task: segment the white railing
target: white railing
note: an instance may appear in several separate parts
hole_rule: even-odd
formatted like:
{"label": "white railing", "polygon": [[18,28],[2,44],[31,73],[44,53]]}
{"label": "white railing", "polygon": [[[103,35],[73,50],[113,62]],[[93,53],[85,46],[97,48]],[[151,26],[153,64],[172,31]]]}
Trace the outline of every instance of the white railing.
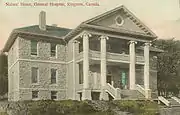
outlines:
{"label": "white railing", "polygon": [[146,94],[145,95],[145,90],[141,85],[137,84],[136,85],[136,90],[138,91],[145,96]]}
{"label": "white railing", "polygon": [[78,53],[76,57],[76,61],[78,61],[82,59],[83,57],[83,52],[79,52],[81,53]]}
{"label": "white railing", "polygon": [[[107,60],[111,60],[118,61],[120,60],[128,63],[130,60],[130,55],[129,54],[125,54],[115,53],[108,52],[106,53],[107,55]],[[101,58],[101,52],[99,51],[89,50],[89,57],[94,60],[100,60]],[[136,56],[136,61],[139,63],[144,63],[144,56]],[[76,57],[76,61],[80,61],[83,57],[83,52],[79,52],[81,53],[78,53]]]}
{"label": "white railing", "polygon": [[142,63],[144,63],[144,56],[136,56],[136,61]]}
{"label": "white railing", "polygon": [[111,84],[107,83],[107,86],[106,91],[110,94],[112,94],[110,95],[114,98],[117,98],[115,96],[116,90]]}
{"label": "white railing", "polygon": [[111,84],[107,83],[107,86],[106,91],[116,100],[121,99],[120,89],[118,88],[114,88]]}
{"label": "white railing", "polygon": [[176,97],[172,96],[174,97],[170,97],[180,104],[180,99]]}
{"label": "white railing", "polygon": [[167,106],[170,106],[170,102],[168,100],[161,96],[160,97],[159,95],[158,100],[163,103]]}
{"label": "white railing", "polygon": [[92,58],[100,59],[100,53],[101,52],[97,51],[90,50],[89,52],[89,56]]}
{"label": "white railing", "polygon": [[112,53],[108,52],[107,52],[107,59],[120,60],[125,61],[129,61],[130,59],[129,55],[125,54]]}

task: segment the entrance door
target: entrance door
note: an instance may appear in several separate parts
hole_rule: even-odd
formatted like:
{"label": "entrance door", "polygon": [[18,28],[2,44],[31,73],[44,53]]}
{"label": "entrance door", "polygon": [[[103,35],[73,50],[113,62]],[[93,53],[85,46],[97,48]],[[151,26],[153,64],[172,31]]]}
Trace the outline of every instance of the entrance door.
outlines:
{"label": "entrance door", "polygon": [[111,80],[112,82],[112,76],[108,75],[107,76],[107,83],[111,84],[112,86],[111,82],[112,84]]}
{"label": "entrance door", "polygon": [[127,89],[127,76],[125,71],[122,71],[121,76],[121,81],[122,87],[123,89]]}

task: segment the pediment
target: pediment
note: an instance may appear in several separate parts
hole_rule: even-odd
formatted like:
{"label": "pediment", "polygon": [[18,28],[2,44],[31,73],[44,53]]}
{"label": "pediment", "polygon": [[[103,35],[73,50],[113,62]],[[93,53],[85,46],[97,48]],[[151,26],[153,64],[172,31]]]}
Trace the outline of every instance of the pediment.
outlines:
{"label": "pediment", "polygon": [[122,29],[133,32],[140,33],[150,36],[155,37],[157,36],[146,26],[136,17],[124,6],[121,6],[105,13],[95,17],[91,19],[84,22],[86,24],[88,24],[93,25],[106,27],[115,29],[119,30],[117,29]]}

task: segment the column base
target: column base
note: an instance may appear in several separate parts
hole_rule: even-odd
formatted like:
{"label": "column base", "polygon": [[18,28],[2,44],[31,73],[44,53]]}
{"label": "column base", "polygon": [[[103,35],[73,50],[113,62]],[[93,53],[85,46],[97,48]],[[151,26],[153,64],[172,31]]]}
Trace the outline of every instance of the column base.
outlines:
{"label": "column base", "polygon": [[89,90],[86,89],[83,89],[82,94],[82,100],[92,100],[91,94],[91,90],[87,89]]}
{"label": "column base", "polygon": [[145,89],[145,98],[147,99],[151,99],[151,90],[149,89]]}
{"label": "column base", "polygon": [[109,100],[109,96],[107,92],[103,89],[100,94],[100,100]]}

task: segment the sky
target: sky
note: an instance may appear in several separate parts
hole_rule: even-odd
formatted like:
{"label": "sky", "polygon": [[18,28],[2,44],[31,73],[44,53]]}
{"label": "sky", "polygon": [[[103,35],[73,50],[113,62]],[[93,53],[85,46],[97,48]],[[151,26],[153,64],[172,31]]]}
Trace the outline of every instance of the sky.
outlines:
{"label": "sky", "polygon": [[[46,11],[47,19],[47,25],[57,24],[59,27],[74,28],[82,22],[98,15],[107,11],[115,8],[121,5],[125,5],[129,10],[154,32],[158,37],[162,39],[166,39],[174,37],[180,41],[180,0],[0,0],[0,50],[2,49],[10,34],[13,29],[33,25],[38,24],[39,20],[39,11]],[[56,3],[87,3],[85,2],[92,3],[98,3],[100,6],[75,6],[77,7],[69,6],[61,6],[57,7],[43,6],[32,6],[34,7],[26,6],[7,6],[6,3],[18,3],[22,2],[26,3],[43,2],[43,3],[47,2],[49,3],[50,1]]]}

